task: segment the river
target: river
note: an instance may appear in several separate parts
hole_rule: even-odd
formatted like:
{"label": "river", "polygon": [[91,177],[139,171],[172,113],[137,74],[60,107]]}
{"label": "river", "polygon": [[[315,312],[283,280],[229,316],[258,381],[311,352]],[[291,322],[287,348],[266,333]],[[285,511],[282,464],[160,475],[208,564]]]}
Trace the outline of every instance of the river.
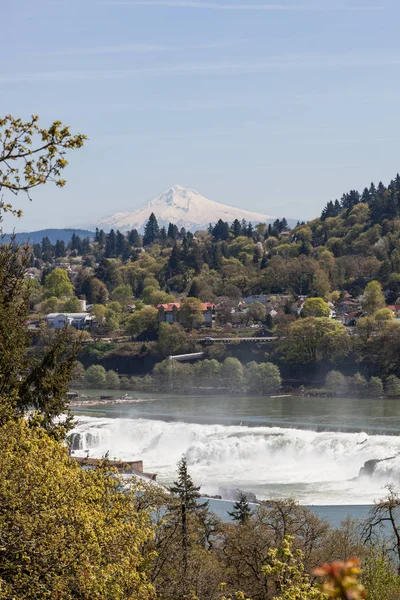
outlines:
{"label": "river", "polygon": [[[260,499],[293,497],[304,505],[354,507],[368,505],[385,494],[384,486],[389,483],[399,483],[400,476],[400,401],[387,399],[313,398],[286,397],[276,398],[212,396],[198,397],[155,395],[148,397],[142,394],[143,402],[136,402],[132,392],[133,403],[83,406],[74,408],[77,424],[73,432],[75,453],[84,456],[88,452],[91,457],[101,457],[108,451],[110,458],[130,460],[143,459],[146,471],[158,473],[158,482],[168,484],[173,480],[177,463],[183,453],[187,457],[191,475],[204,494],[228,497],[236,487],[255,494]],[[372,476],[358,476],[365,461],[388,459],[378,463]],[[116,392],[102,390],[101,394],[119,396]]]}

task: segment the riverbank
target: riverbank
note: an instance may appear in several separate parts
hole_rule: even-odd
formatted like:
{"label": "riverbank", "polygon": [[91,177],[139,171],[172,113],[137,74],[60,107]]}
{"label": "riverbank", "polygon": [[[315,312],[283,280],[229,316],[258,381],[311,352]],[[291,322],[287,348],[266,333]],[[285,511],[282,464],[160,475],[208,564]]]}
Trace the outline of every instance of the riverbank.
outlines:
{"label": "riverbank", "polygon": [[[314,505],[304,505],[318,517],[326,521],[332,527],[338,528],[348,518],[361,521],[367,518],[369,512],[373,505],[325,505],[320,506]],[[233,502],[226,500],[209,499],[210,509],[221,519],[225,522],[229,522],[233,519],[229,514],[233,509]],[[260,505],[250,505],[256,509]]]}
{"label": "riverbank", "polygon": [[70,401],[70,407],[72,408],[76,407],[99,406],[109,405],[126,404],[131,404],[147,402],[154,402],[158,399],[154,398],[135,398],[127,395],[122,398],[115,398],[111,397],[103,398],[89,398],[85,396],[79,396],[80,400],[74,400]]}

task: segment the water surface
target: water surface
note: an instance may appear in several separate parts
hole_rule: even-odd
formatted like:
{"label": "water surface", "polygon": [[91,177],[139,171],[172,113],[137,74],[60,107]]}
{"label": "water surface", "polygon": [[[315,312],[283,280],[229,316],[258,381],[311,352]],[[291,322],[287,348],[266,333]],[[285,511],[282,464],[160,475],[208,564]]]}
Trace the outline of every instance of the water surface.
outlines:
{"label": "water surface", "polygon": [[[384,485],[400,481],[400,401],[384,399],[357,399],[301,398],[297,397],[275,398],[215,396],[198,397],[139,394],[145,402],[79,407],[75,411],[79,421],[74,433],[76,453],[102,457],[107,451],[111,457],[126,459],[143,459],[146,470],[158,473],[159,482],[168,483],[174,479],[176,464],[184,453],[187,457],[191,474],[204,493],[221,495],[226,498],[237,488],[253,492],[261,499],[293,497],[306,505],[367,505],[385,494]],[[359,477],[360,469],[371,459],[378,460],[373,476]]]}

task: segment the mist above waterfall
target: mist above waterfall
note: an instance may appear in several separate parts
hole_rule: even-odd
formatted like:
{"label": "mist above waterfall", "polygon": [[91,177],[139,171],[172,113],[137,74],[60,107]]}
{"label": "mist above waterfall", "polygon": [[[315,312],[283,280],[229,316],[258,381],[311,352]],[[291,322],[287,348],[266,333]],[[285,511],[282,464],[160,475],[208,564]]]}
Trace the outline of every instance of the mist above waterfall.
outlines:
{"label": "mist above waterfall", "polygon": [[[184,453],[187,457],[190,471],[196,483],[201,485],[204,493],[218,494],[222,488],[238,486],[254,493],[260,498],[291,496],[306,504],[366,504],[383,495],[383,485],[400,480],[400,437],[362,433],[323,432],[275,427],[259,427],[208,425],[178,422],[168,422],[145,419],[115,419],[88,417],[80,417],[79,422],[72,434],[74,452],[84,456],[89,452],[90,457],[101,457],[108,452],[110,457],[128,460],[142,459],[146,469],[158,473],[159,482],[171,482],[175,475],[176,463]],[[371,477],[359,477],[359,473],[365,462],[372,459],[381,459],[395,456],[391,461],[379,463]]]}

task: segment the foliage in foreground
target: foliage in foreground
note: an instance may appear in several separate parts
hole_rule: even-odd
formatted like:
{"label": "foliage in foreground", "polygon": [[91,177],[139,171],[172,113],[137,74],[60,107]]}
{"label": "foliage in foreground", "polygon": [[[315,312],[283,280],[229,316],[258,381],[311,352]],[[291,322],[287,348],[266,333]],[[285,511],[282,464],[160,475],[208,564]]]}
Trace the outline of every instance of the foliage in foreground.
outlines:
{"label": "foliage in foreground", "polygon": [[6,600],[55,599],[80,599],[102,600],[118,598],[144,600],[153,597],[153,589],[145,575],[146,557],[142,547],[154,535],[147,511],[136,512],[133,500],[134,489],[121,489],[119,480],[105,467],[96,471],[82,469],[71,460],[66,449],[43,430],[20,419],[7,422],[0,430],[0,598]]}

